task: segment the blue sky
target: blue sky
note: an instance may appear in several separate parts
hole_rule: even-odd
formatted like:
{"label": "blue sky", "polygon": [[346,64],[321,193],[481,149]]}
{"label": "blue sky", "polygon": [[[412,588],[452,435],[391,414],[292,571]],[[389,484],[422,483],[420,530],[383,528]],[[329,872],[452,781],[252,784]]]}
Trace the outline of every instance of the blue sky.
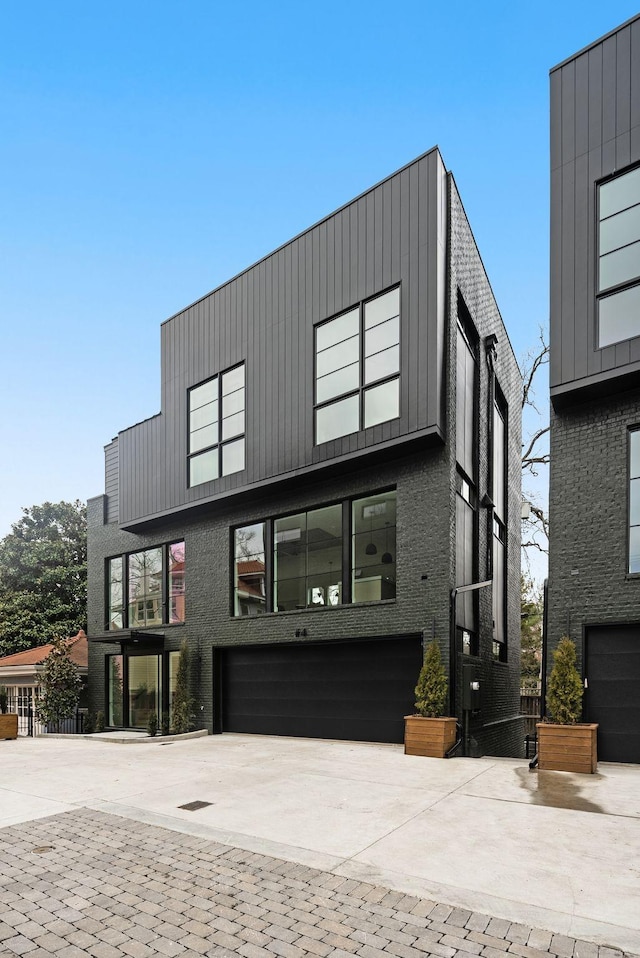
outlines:
{"label": "blue sky", "polygon": [[518,358],[536,345],[538,328],[548,317],[548,72],[551,67],[638,12],[627,2],[461,3],[410,2],[238,3],[191,1],[4,2],[0,6],[0,373],[5,411],[0,424],[1,471],[0,536],[7,533],[24,505],[87,497],[103,492],[103,447],[120,429],[159,411],[159,326],[163,320],[437,143],[453,172]]}

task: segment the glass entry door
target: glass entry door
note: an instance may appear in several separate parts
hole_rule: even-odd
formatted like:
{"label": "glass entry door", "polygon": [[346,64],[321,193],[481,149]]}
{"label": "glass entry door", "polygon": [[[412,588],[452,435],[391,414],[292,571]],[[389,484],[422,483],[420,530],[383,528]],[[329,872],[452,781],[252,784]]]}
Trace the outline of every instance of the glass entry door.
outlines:
{"label": "glass entry door", "polygon": [[129,728],[146,728],[151,714],[156,713],[159,722],[162,710],[162,655],[133,655],[128,657],[128,685]]}

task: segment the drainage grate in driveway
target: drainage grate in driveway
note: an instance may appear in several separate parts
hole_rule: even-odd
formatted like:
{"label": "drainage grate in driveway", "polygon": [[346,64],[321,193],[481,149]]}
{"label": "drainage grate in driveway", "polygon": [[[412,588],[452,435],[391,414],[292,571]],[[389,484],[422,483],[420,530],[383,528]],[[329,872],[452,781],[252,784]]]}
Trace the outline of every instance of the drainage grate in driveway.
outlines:
{"label": "drainage grate in driveway", "polygon": [[204,801],[197,800],[177,807],[180,809],[194,811],[210,806],[212,803]]}

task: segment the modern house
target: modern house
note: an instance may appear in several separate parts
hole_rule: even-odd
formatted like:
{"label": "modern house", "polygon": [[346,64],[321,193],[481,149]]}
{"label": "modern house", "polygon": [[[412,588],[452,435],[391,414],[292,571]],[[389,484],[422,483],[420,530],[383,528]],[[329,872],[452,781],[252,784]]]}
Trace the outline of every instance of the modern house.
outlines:
{"label": "modern house", "polygon": [[[121,432],[106,448],[105,493],[89,501],[89,614],[91,708],[104,710],[110,726],[144,727],[151,712],[171,712],[180,644],[185,638],[192,652],[192,684],[198,723],[212,732],[229,731],[391,742],[403,741],[403,716],[413,711],[413,693],[427,641],[438,639],[450,679],[451,711],[466,722],[477,749],[496,754],[521,754],[523,734],[519,706],[520,374],[454,182],[434,148],[161,325],[161,412]],[[472,679],[481,686],[472,704],[465,695]]]}
{"label": "modern house", "polygon": [[551,70],[551,418],[550,560],[548,602],[548,644],[551,652],[564,633],[576,641],[585,680],[584,718],[599,723],[598,754],[605,761],[640,762],[640,451],[640,17],[636,17]]}
{"label": "modern house", "polygon": [[[39,694],[44,663],[54,646],[48,643],[40,646],[0,658],[0,686],[7,688],[8,698],[8,712],[18,715],[18,734],[23,736],[39,734],[46,732],[46,726],[38,721],[35,712],[35,704]],[[70,659],[76,666],[83,682],[79,705],[84,706],[86,691],[88,667],[88,644],[86,635],[82,629],[67,641]],[[69,729],[75,731],[75,718],[67,722]]]}

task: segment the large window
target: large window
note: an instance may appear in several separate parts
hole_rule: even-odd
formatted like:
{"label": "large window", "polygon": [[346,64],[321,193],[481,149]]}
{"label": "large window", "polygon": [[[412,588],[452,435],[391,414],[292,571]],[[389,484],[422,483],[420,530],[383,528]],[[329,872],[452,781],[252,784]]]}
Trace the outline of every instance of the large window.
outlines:
{"label": "large window", "polygon": [[602,347],[640,335],[640,166],[601,184],[598,191],[599,234],[598,239],[598,280],[597,285],[599,296],[598,346]]}
{"label": "large window", "polygon": [[245,365],[241,364],[189,390],[189,435],[188,482],[190,487],[245,469]]}
{"label": "large window", "polygon": [[316,326],[315,357],[315,443],[319,444],[399,417],[399,394],[400,288],[397,287]]}
{"label": "large window", "polygon": [[628,571],[633,574],[640,573],[640,428],[629,432],[629,534]]}
{"label": "large window", "polygon": [[342,506],[338,504],[274,520],[274,610],[281,611],[315,606],[336,605],[341,604],[342,560]]}
{"label": "large window", "polygon": [[251,615],[268,611],[279,612],[318,607],[326,607],[396,598],[396,491],[384,491],[371,496],[328,505],[238,528],[233,531],[234,556],[233,613],[237,616]]}
{"label": "large window", "polygon": [[165,623],[173,624],[183,622],[185,615],[185,542],[178,542],[111,558],[107,563],[107,629],[140,628],[158,625]]}

